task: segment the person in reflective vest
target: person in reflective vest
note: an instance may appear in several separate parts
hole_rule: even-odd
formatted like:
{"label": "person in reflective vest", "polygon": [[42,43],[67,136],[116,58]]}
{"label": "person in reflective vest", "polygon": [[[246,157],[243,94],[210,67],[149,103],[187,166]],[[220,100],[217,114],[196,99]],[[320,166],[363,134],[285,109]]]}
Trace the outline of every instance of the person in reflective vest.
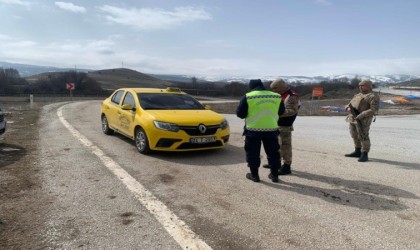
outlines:
{"label": "person in reflective vest", "polygon": [[245,138],[245,143],[244,147],[246,154],[246,160],[251,172],[246,174],[246,178],[256,182],[261,181],[258,172],[261,162],[260,155],[262,143],[264,148],[270,168],[269,178],[274,182],[279,182],[278,175],[280,156],[280,146],[278,140],[279,133],[277,123],[279,116],[283,114],[285,109],[280,94],[267,90],[260,79],[254,79],[249,81],[249,87],[250,91],[246,95],[242,97],[236,111],[238,117],[245,120],[244,132]]}

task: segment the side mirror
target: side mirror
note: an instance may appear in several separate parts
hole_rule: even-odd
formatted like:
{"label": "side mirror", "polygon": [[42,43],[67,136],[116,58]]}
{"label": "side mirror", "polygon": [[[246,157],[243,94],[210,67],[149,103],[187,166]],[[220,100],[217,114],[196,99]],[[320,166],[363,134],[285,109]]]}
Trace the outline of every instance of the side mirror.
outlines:
{"label": "side mirror", "polygon": [[131,104],[124,104],[124,106],[123,104],[121,108],[124,110],[135,110]]}
{"label": "side mirror", "polygon": [[204,106],[206,110],[211,110],[211,106],[207,104],[204,105]]}

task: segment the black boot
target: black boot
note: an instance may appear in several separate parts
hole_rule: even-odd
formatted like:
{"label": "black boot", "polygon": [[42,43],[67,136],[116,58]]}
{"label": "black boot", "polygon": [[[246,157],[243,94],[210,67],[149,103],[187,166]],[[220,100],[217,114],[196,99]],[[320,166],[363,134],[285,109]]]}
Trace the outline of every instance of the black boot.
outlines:
{"label": "black boot", "polygon": [[287,175],[291,174],[291,165],[289,164],[283,164],[279,170],[278,174],[281,175]]}
{"label": "black boot", "polygon": [[264,163],[263,168],[267,168],[270,169],[271,168],[269,164],[265,164]]}
{"label": "black boot", "polygon": [[269,173],[268,178],[272,180],[272,182],[278,183],[277,182],[279,181],[278,174],[280,166],[280,164],[277,164],[273,166],[270,166],[270,175]]}
{"label": "black boot", "polygon": [[346,157],[361,157],[362,151],[361,153],[361,148],[355,148],[355,151],[349,154],[345,154]]}
{"label": "black boot", "polygon": [[368,161],[368,152],[361,152],[361,155],[359,159],[357,160],[360,162],[364,162]]}
{"label": "black boot", "polygon": [[258,173],[258,167],[253,167],[248,165],[248,166],[250,169],[250,173],[248,173],[246,174],[246,178],[255,182],[260,182],[259,174]]}
{"label": "black boot", "polygon": [[251,173],[247,173],[246,176],[246,178],[255,182],[260,182],[260,179],[258,175],[255,175]]}
{"label": "black boot", "polygon": [[268,176],[268,178],[272,180],[272,182],[276,183],[279,182],[278,174],[276,174],[270,173]]}

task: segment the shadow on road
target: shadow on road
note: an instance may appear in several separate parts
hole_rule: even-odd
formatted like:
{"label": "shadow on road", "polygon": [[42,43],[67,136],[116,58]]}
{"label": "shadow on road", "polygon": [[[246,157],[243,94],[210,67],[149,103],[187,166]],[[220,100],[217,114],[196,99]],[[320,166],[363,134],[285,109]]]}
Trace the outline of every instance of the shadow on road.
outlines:
{"label": "shadow on road", "polygon": [[407,206],[401,203],[400,198],[418,199],[419,197],[407,191],[389,186],[363,181],[348,180],[336,177],[332,177],[297,171],[293,171],[293,176],[313,181],[322,182],[331,185],[331,188],[324,188],[317,186],[312,186],[282,180],[277,184],[266,182],[264,184],[283,190],[320,198],[326,201],[343,205],[352,206],[362,209],[375,210],[388,210],[393,211],[404,210],[408,208]]}
{"label": "shadow on road", "polygon": [[369,161],[382,163],[394,166],[400,167],[404,169],[413,169],[420,170],[420,164],[418,163],[412,163],[396,161],[384,160],[383,159],[369,158]]}
{"label": "shadow on road", "polygon": [[[202,166],[227,165],[245,163],[245,152],[243,146],[239,147],[231,144],[227,144],[226,147],[219,149],[215,149],[195,151],[176,152],[164,151],[154,151],[148,155],[148,156],[162,160],[179,164]],[[119,138],[132,146],[133,150],[136,150],[134,143],[134,141],[122,135],[118,134],[111,135]]]}
{"label": "shadow on road", "polygon": [[222,149],[209,150],[201,151],[179,152],[156,152],[152,155],[159,159],[180,164],[201,166],[228,165],[245,163],[245,153],[243,147],[239,147],[232,145],[228,145]]}

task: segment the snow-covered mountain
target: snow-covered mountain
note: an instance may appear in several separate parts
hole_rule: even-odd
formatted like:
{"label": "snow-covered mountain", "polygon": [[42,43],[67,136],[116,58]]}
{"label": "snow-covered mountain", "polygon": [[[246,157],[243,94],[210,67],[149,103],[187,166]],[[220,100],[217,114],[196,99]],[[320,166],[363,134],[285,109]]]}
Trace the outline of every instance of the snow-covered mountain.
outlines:
{"label": "snow-covered mountain", "polygon": [[[248,83],[250,79],[260,79],[264,81],[271,81],[275,79],[281,78],[289,83],[314,84],[324,81],[336,80],[347,78],[349,82],[356,77],[363,80],[368,79],[378,84],[398,83],[418,79],[420,79],[420,75],[403,75],[399,74],[381,75],[367,75],[345,74],[341,75],[319,76],[310,77],[306,76],[260,76],[244,77],[242,76],[225,78],[219,77],[205,77],[181,75],[157,74],[149,74],[146,72],[141,72],[162,80],[171,81],[176,81],[191,82],[192,78],[196,77],[198,82],[203,81],[233,82],[234,81]],[[43,66],[20,64],[4,62],[0,61],[0,68],[13,68],[19,71],[20,75],[23,77],[34,75],[46,72],[55,72],[76,70],[73,68],[60,68],[47,66]],[[78,67],[77,71],[82,72],[88,72],[88,69],[79,69]]]}
{"label": "snow-covered mountain", "polygon": [[260,79],[263,81],[271,81],[279,78],[283,79],[287,82],[293,84],[315,84],[324,81],[339,80],[343,80],[347,79],[346,83],[357,77],[358,79],[365,80],[365,79],[370,80],[376,84],[386,84],[399,83],[417,79],[420,79],[420,75],[404,75],[400,74],[386,75],[368,75],[344,74],[340,75],[318,76],[311,77],[307,76],[262,76],[240,77],[242,76],[225,78],[221,77],[201,77],[197,76],[181,75],[150,74],[152,76],[163,80],[172,81],[191,82],[193,77],[195,77],[198,82],[237,82],[248,83],[250,79]]}
{"label": "snow-covered mountain", "polygon": [[[11,63],[0,61],[0,68],[11,68],[16,69],[19,73],[21,77],[25,77],[33,75],[35,75],[47,72],[58,72],[69,71],[73,71],[76,69],[74,68],[61,68],[49,66],[45,66],[33,65],[23,64]],[[86,72],[89,70],[85,69],[81,69],[77,68],[76,70],[79,72]]]}
{"label": "snow-covered mountain", "polygon": [[197,78],[201,80],[212,81],[216,81],[233,82],[233,81],[246,83],[249,82],[249,79],[260,79],[264,81],[270,81],[281,78],[282,79],[289,83],[296,84],[298,83],[303,84],[315,84],[323,81],[340,80],[346,80],[351,81],[352,79],[357,78],[363,80],[370,80],[377,84],[381,84],[398,83],[418,79],[420,79],[420,75],[402,75],[398,74],[392,75],[366,75],[346,74],[341,75],[319,76],[312,77],[304,76],[258,76],[245,78],[241,77],[223,78],[216,79],[214,78]]}

